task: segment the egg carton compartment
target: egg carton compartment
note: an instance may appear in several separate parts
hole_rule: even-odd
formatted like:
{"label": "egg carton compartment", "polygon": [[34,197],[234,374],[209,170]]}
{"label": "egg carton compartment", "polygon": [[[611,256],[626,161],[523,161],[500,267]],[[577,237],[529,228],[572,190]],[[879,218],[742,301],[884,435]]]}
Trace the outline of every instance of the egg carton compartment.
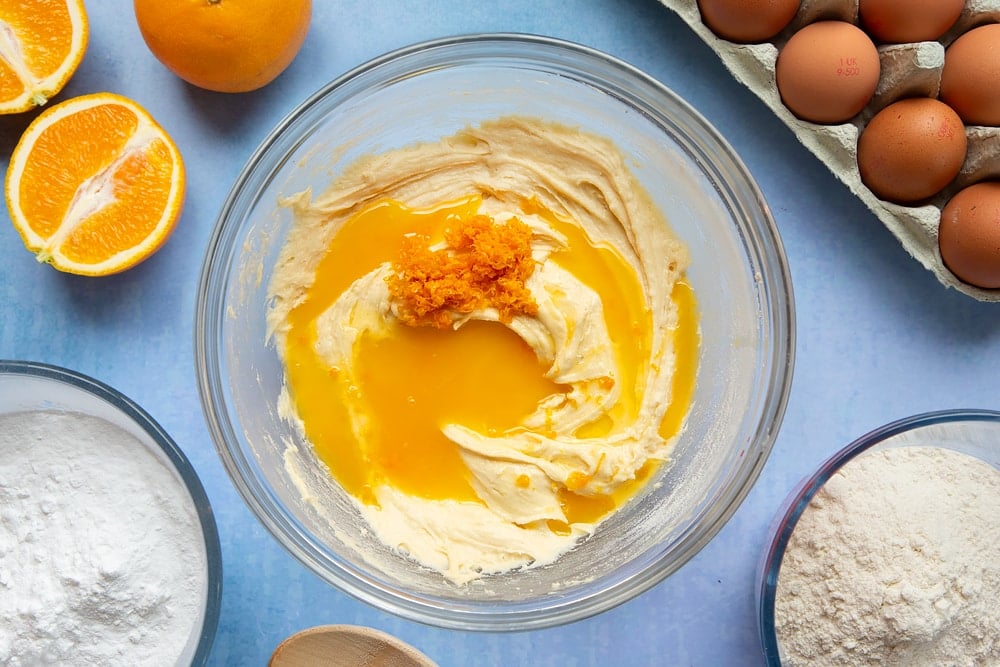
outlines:
{"label": "egg carton compartment", "polygon": [[1000,23],[1000,0],[968,0],[957,22],[936,41],[877,45],[881,70],[875,93],[863,110],[847,122],[825,125],[802,120],[785,106],[778,91],[775,72],[779,51],[793,34],[806,25],[820,20],[841,20],[859,27],[858,0],[803,0],[792,21],[776,36],[763,43],[739,43],[720,38],[702,20],[697,0],[659,0],[662,4],[680,16],[718,55],[732,75],[761,99],[793,132],[800,142],[818,157],[870,209],[898,240],[907,252],[944,284],[980,301],[1000,302],[1000,289],[983,289],[959,280],[943,263],[938,246],[938,229],[942,206],[962,187],[986,179],[1000,179],[1000,127],[965,126],[968,145],[966,159],[959,173],[949,185],[921,205],[907,206],[880,199],[863,183],[857,161],[857,143],[862,130],[878,111],[904,97],[937,97],[946,48],[953,41],[972,28],[989,23]]}

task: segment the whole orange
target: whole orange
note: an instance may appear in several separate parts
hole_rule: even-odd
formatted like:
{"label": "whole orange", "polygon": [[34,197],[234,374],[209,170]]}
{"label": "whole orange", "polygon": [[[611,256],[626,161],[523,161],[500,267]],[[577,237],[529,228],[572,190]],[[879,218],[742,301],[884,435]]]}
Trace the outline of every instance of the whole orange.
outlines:
{"label": "whole orange", "polygon": [[176,75],[195,86],[219,92],[244,92],[254,90],[271,82],[292,62],[304,42],[311,19],[311,0],[134,0],[135,17],[146,44],[155,57]]}

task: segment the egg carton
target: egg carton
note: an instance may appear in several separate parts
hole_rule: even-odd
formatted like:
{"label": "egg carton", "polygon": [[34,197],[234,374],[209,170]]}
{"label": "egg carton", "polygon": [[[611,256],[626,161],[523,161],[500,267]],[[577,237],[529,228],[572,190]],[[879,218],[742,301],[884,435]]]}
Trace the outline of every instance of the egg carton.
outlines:
{"label": "egg carton", "polygon": [[951,196],[964,186],[986,179],[1000,179],[1000,127],[967,126],[968,153],[961,171],[951,184],[926,203],[919,206],[904,206],[879,199],[862,182],[856,159],[858,137],[868,121],[880,110],[898,99],[915,96],[937,97],[946,47],[960,35],[977,25],[1000,22],[1000,0],[968,0],[960,18],[947,34],[935,41],[878,46],[881,72],[876,92],[865,109],[847,123],[824,125],[801,120],[790,112],[782,102],[776,86],[775,69],[779,50],[798,29],[817,20],[843,20],[858,26],[858,0],[803,0],[795,17],[783,31],[767,42],[752,44],[734,43],[718,37],[702,21],[696,0],[659,0],[662,4],[680,16],[719,56],[732,75],[760,98],[793,132],[800,142],[815,154],[884,224],[912,257],[934,274],[941,283],[980,301],[1000,302],[1000,290],[979,288],[960,281],[944,266],[938,247],[938,231],[941,209]]}

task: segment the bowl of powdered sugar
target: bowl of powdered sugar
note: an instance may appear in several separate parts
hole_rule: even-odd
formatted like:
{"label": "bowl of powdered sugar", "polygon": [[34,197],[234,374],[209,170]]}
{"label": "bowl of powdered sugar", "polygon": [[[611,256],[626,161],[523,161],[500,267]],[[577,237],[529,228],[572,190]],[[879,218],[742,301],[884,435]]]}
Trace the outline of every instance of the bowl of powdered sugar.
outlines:
{"label": "bowl of powdered sugar", "polygon": [[205,491],[185,455],[155,421],[135,403],[101,382],[62,368],[30,362],[0,361],[0,665],[203,665],[207,660],[217,625],[221,592],[221,560],[217,530]]}
{"label": "bowl of powdered sugar", "polygon": [[757,596],[761,643],[769,665],[799,666],[876,665],[916,667],[1000,665],[1000,411],[956,410],[924,414],[889,424],[857,440],[831,458],[797,487],[780,510],[760,569]]}

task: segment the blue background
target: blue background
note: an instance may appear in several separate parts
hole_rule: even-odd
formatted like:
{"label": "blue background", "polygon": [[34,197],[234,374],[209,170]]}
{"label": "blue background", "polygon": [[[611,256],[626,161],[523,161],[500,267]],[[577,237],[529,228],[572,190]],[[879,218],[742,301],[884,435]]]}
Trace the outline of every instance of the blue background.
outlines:
{"label": "blue background", "polygon": [[[761,665],[753,603],[753,577],[771,519],[790,489],[822,460],[858,436],[886,422],[920,412],[948,408],[1000,408],[1000,304],[982,303],[945,287],[907,255],[895,239],[754,95],[734,81],[717,57],[677,16],[654,0],[515,0],[503,2],[408,0],[316,1],[307,42],[290,68],[266,89],[243,95],[216,94],[189,86],[166,71],[145,48],[128,2],[90,1],[91,42],[81,67],[58,99],[103,90],[124,94],[143,104],[174,137],[187,162],[189,187],[183,215],[170,241],[151,259],[124,274],[98,279],[67,276],[38,263],[23,247],[4,209],[0,216],[0,358],[33,360],[64,366],[102,380],[139,402],[173,437],[196,467],[213,505],[219,526],[225,571],[221,616],[211,662],[220,665],[264,665],[283,637],[318,623],[366,624],[400,636],[444,666],[473,664],[590,665],[637,664],[702,665]],[[330,587],[288,555],[251,515],[224,472],[204,424],[193,368],[193,320],[196,286],[207,241],[224,198],[241,167],[272,126],[321,85],[377,55],[422,40],[457,34],[496,31],[528,32],[567,39],[603,50],[640,68],[680,94],[713,123],[744,159],[770,204],[785,245],[796,294],[798,328],[797,365],[787,414],[767,467],[739,511],[707,547],[672,577],[634,600],[591,619],[544,631],[486,634],[442,630],[398,619],[357,602]],[[34,114],[0,118],[0,152],[5,168],[16,141]]]}

